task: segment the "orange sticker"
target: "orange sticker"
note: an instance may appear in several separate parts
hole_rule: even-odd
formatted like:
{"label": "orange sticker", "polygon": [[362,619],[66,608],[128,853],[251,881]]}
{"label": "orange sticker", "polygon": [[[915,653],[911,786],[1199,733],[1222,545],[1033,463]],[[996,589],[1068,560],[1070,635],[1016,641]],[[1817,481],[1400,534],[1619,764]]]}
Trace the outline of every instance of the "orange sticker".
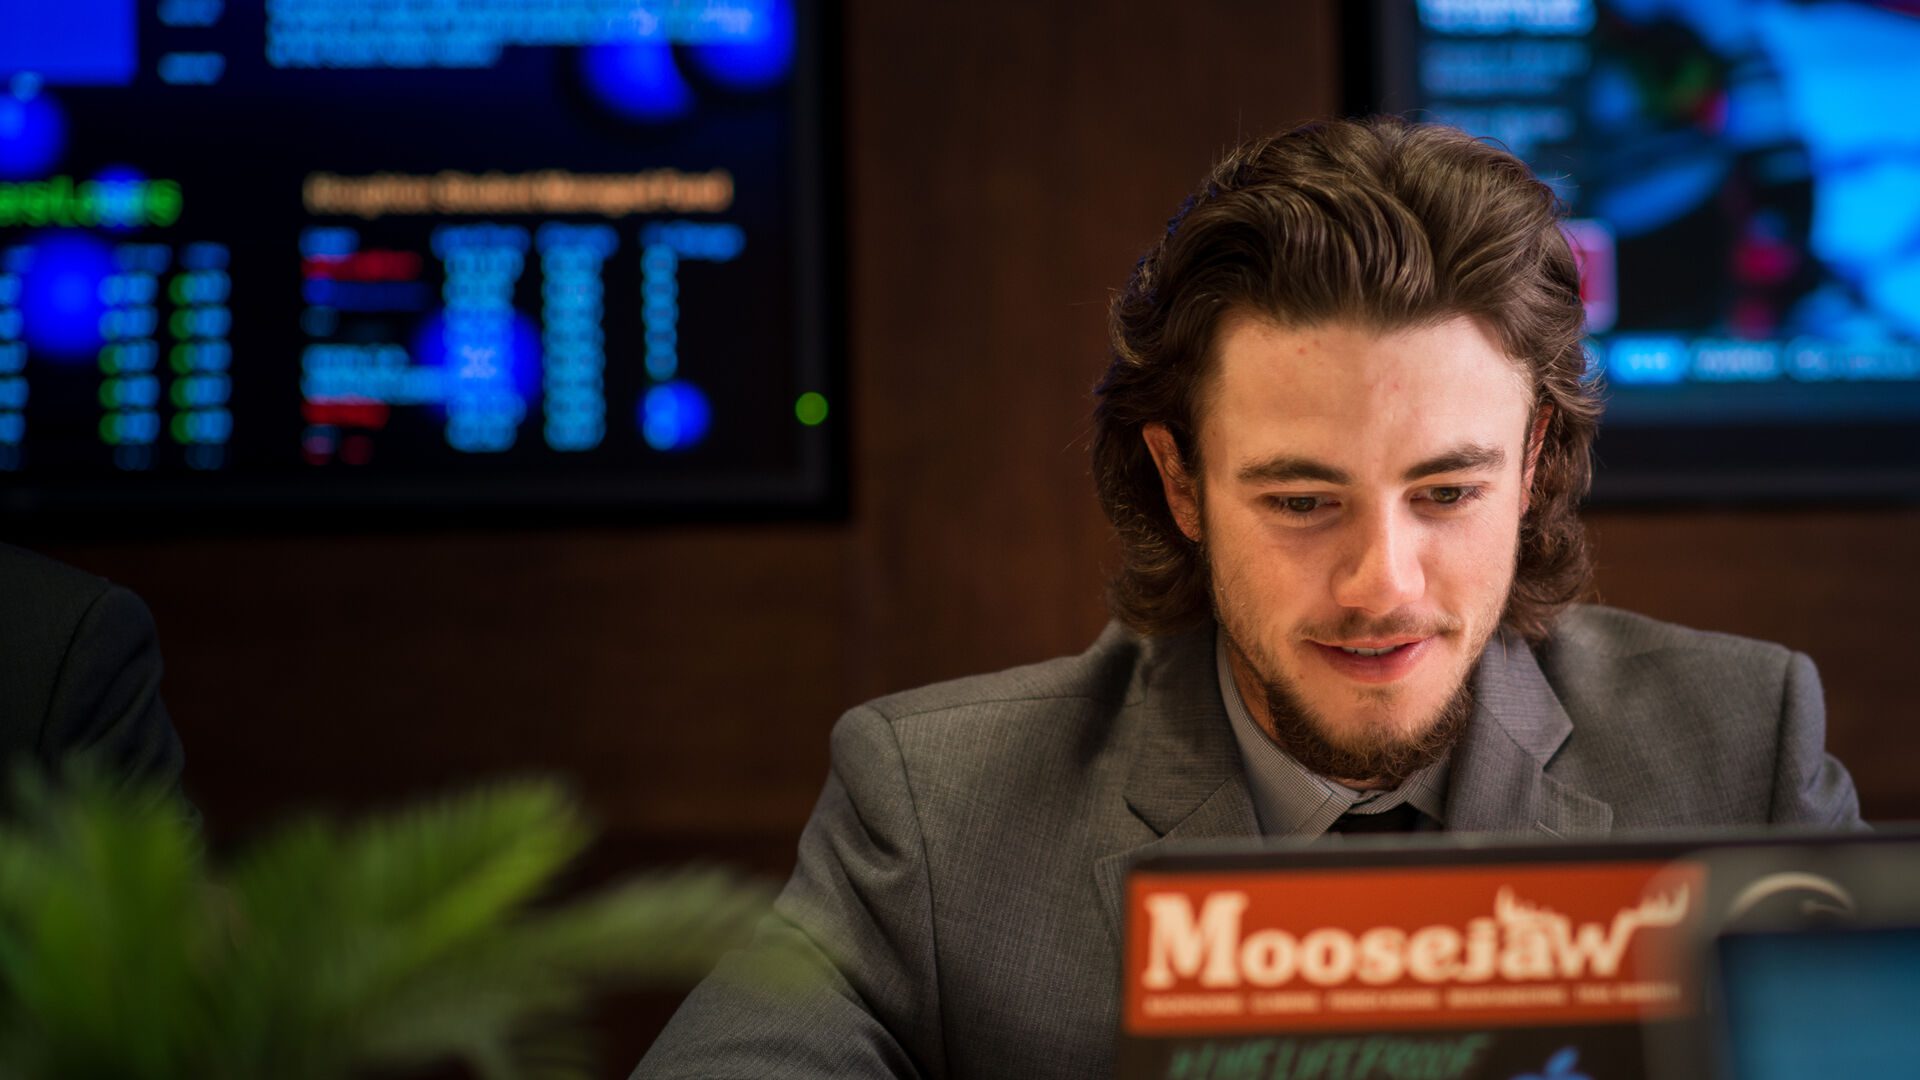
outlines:
{"label": "orange sticker", "polygon": [[1667,1019],[1690,1014],[1695,992],[1680,947],[1702,900],[1704,870],[1693,862],[1594,863],[1545,867],[1378,868],[1252,873],[1136,873],[1129,881],[1124,1018],[1129,1034],[1201,1034],[1233,1032],[1526,1026]]}

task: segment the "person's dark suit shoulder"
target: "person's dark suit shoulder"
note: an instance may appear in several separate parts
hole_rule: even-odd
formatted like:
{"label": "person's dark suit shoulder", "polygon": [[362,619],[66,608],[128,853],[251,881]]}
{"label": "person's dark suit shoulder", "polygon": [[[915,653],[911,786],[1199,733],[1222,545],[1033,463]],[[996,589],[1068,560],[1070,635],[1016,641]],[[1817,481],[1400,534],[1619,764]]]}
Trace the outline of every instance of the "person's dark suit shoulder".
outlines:
{"label": "person's dark suit shoulder", "polygon": [[162,664],[154,622],[146,605],[132,592],[92,574],[15,547],[0,544],[0,755],[10,768],[24,760],[55,770],[70,756],[81,753],[114,778],[176,788],[184,756],[160,694]]}

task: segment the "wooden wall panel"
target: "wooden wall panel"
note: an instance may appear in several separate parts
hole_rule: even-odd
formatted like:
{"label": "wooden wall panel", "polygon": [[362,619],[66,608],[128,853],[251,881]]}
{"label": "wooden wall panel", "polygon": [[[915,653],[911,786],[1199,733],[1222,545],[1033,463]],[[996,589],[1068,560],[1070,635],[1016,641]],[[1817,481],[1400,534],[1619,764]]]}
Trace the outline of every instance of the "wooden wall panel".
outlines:
{"label": "wooden wall panel", "polygon": [[496,775],[551,771],[572,777],[612,828],[695,833],[789,831],[810,805],[825,763],[824,726],[845,702],[844,540],[837,530],[815,527],[578,532],[423,533],[403,536],[235,537],[126,548],[99,546],[60,553],[139,589],[156,613],[169,666],[165,692],[189,751],[189,786],[219,837],[301,805],[348,807]]}
{"label": "wooden wall panel", "polygon": [[848,16],[854,327],[861,422],[858,466],[859,654],[854,686],[864,695],[1080,649],[1105,621],[1101,591],[1108,540],[1089,480],[1085,442],[1091,388],[1104,366],[1107,299],[1217,155],[1244,134],[1289,124],[1335,108],[1334,8],[1328,3],[856,5]]}

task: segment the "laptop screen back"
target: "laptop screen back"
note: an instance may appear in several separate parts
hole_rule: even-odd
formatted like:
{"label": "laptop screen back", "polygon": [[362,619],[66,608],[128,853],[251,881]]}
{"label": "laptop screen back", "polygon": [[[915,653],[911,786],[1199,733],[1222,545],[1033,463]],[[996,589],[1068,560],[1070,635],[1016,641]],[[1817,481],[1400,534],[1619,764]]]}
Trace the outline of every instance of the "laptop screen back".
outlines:
{"label": "laptop screen back", "polygon": [[1878,1078],[1911,1075],[1920,1062],[1920,926],[1891,929],[1826,929],[1780,933],[1728,934],[1718,940],[1719,979],[1723,1013],[1723,1058],[1735,1080],[1803,1080],[1810,1077]]}

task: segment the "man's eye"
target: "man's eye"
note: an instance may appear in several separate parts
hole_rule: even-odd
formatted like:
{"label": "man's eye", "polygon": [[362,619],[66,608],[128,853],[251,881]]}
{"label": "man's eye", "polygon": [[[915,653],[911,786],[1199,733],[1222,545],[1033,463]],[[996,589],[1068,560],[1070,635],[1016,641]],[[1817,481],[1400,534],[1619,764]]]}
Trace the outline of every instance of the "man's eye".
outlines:
{"label": "man's eye", "polygon": [[1469,502],[1479,494],[1480,489],[1466,486],[1449,486],[1430,489],[1426,497],[1437,505],[1450,506]]}
{"label": "man's eye", "polygon": [[1323,501],[1320,497],[1308,496],[1291,496],[1289,497],[1276,497],[1272,501],[1277,508],[1289,514],[1305,516],[1312,513],[1323,505]]}

